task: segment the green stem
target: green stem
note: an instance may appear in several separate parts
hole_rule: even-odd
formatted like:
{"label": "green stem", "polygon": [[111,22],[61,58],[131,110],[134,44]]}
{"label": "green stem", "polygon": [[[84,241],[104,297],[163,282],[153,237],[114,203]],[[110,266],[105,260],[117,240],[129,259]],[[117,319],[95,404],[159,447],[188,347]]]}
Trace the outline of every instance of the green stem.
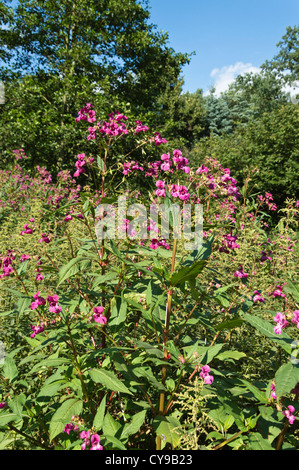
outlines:
{"label": "green stem", "polygon": [[[170,319],[171,315],[172,297],[172,289],[167,294],[166,315],[165,322],[165,326],[163,339],[164,357],[165,362],[162,367],[162,385],[164,386],[166,381],[167,369],[167,361],[168,351],[167,346],[169,334]],[[171,274],[173,274],[175,267],[175,262],[177,247],[177,239],[174,239],[172,255]],[[159,407],[159,414],[164,415],[165,391],[166,390],[162,390],[160,394]],[[161,450],[161,437],[157,436],[156,446],[156,450]]]}

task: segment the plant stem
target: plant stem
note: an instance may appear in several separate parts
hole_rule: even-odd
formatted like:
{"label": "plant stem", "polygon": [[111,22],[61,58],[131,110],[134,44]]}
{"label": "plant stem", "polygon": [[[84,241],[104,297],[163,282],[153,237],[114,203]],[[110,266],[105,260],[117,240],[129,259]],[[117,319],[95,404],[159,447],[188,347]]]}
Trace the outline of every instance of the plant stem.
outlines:
{"label": "plant stem", "polygon": [[[164,358],[165,363],[162,367],[162,385],[164,386],[166,381],[167,367],[167,362],[168,352],[167,345],[169,334],[170,318],[171,314],[172,296],[173,292],[170,289],[167,294],[167,296],[165,326],[163,338]],[[166,390],[162,390],[160,394],[159,409],[158,415],[164,415],[165,391]],[[177,247],[177,239],[174,239],[172,255],[171,274],[173,274],[175,267],[175,262]],[[161,437],[157,435],[156,450],[161,450]]]}

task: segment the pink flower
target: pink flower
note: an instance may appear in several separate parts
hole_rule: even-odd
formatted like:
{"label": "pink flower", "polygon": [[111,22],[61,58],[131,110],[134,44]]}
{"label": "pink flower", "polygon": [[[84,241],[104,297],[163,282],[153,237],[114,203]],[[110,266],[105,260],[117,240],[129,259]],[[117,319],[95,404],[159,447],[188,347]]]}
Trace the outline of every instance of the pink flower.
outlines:
{"label": "pink flower", "polygon": [[293,413],[295,412],[295,408],[291,405],[289,405],[287,410],[282,411],[283,415],[287,418],[290,424],[293,424],[296,418]]}
{"label": "pink flower", "polygon": [[46,300],[44,298],[40,296],[40,292],[39,291],[32,297],[35,299],[34,302],[31,303],[31,310],[34,310],[40,306],[44,305],[46,304]]}
{"label": "pink flower", "polygon": [[47,301],[49,304],[49,312],[51,313],[55,313],[57,314],[61,312],[62,308],[62,307],[58,305],[59,296],[55,294],[53,296],[49,296],[47,297]]}
{"label": "pink flower", "polygon": [[243,269],[242,265],[240,265],[240,269],[238,270],[234,273],[234,277],[245,278],[247,278],[248,274],[244,272],[243,273]]}
{"label": "pink flower", "polygon": [[166,196],[166,192],[165,185],[164,181],[160,180],[159,179],[156,183],[156,185],[158,189],[156,189],[155,194],[158,196],[164,197]]}
{"label": "pink flower", "polygon": [[91,446],[90,450],[103,450],[103,446],[100,445],[100,436],[97,434],[95,434],[91,436]]}
{"label": "pink flower", "polygon": [[44,323],[39,324],[41,325],[36,326],[30,325],[30,327],[33,332],[30,336],[32,338],[33,338],[38,334],[44,331]]}
{"label": "pink flower", "polygon": [[292,323],[296,324],[296,325],[299,330],[299,310],[295,310],[293,313],[294,316],[293,317],[291,321]]}
{"label": "pink flower", "polygon": [[31,228],[29,228],[29,224],[25,224],[24,226],[24,230],[22,231],[21,231],[20,235],[28,234],[32,234],[33,232]]}
{"label": "pink flower", "polygon": [[154,141],[156,146],[158,146],[164,143],[167,143],[167,140],[166,139],[161,137],[160,133],[156,132],[155,134]]}
{"label": "pink flower", "polygon": [[73,424],[74,423],[70,423],[66,425],[63,432],[67,433],[69,436],[70,431],[78,431],[79,429],[79,427],[78,426]]}
{"label": "pink flower", "polygon": [[48,235],[44,233],[42,233],[42,238],[38,240],[39,243],[43,243],[42,242],[46,243],[50,243],[49,235]]}
{"label": "pink flower", "polygon": [[275,391],[275,386],[272,382],[271,387],[271,397],[276,400],[277,398]]}
{"label": "pink flower", "polygon": [[255,290],[254,293],[253,299],[252,297],[253,302],[265,302],[265,300],[257,290]]}
{"label": "pink flower", "polygon": [[203,366],[201,371],[199,375],[200,375],[201,378],[203,378],[204,383],[209,385],[213,383],[214,379],[214,377],[213,376],[209,374],[210,370],[210,367],[208,365],[204,365],[206,366]]}
{"label": "pink flower", "polygon": [[7,406],[7,403],[5,401],[1,401],[3,402],[0,402],[0,409],[2,409]]}
{"label": "pink flower", "polygon": [[286,319],[285,315],[284,315],[280,312],[278,312],[274,318],[274,320],[277,324],[274,328],[274,333],[279,335],[282,333],[282,329],[286,328],[288,325],[289,324],[287,320]]}
{"label": "pink flower", "polygon": [[150,128],[146,126],[141,123],[141,121],[137,120],[136,122],[137,126],[134,131],[136,133],[143,132],[145,132]]}
{"label": "pink flower", "polygon": [[103,315],[101,314],[104,312],[104,308],[101,306],[97,307],[94,307],[94,309],[93,320],[97,323],[102,324],[106,324],[107,322],[107,318]]}

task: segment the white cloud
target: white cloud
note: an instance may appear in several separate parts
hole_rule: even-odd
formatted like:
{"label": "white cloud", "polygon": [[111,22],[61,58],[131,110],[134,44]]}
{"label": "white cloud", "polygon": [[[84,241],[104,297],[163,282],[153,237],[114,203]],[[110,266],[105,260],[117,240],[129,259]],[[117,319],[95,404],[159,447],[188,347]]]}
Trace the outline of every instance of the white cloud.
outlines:
{"label": "white cloud", "polygon": [[[213,69],[210,76],[213,80],[212,86],[215,87],[215,95],[219,96],[221,92],[223,92],[227,90],[229,86],[234,80],[238,76],[247,73],[259,73],[260,69],[254,66],[250,63],[245,64],[241,62],[237,62],[237,63],[233,65],[223,66],[221,69],[217,68]],[[205,95],[210,94],[208,90]]]}

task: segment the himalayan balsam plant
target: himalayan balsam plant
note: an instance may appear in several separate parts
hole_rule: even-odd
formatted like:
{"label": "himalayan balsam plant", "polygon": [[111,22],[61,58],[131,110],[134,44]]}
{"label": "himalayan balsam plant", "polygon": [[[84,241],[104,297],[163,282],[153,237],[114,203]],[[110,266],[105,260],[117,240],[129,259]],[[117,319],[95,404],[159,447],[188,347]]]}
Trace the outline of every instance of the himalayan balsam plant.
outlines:
{"label": "himalayan balsam plant", "polygon": [[[180,149],[170,149],[165,138],[139,121],[130,124],[126,116],[116,111],[100,122],[92,105],[88,103],[78,112],[77,125],[87,128],[87,149],[78,154],[72,169],[60,173],[56,184],[46,169],[38,167],[34,176],[25,175],[19,161],[26,157],[24,150],[16,151],[14,168],[1,172],[1,183],[8,189],[1,199],[3,221],[17,213],[22,225],[12,245],[1,256],[1,289],[10,299],[9,309],[2,311],[0,321],[5,356],[0,365],[0,426],[3,448],[86,450],[181,449],[196,429],[205,429],[197,437],[196,448],[212,450],[226,447],[246,450],[293,448],[299,443],[295,433],[299,375],[296,351],[299,323],[299,293],[289,260],[289,277],[280,277],[286,270],[289,253],[295,256],[296,240],[287,231],[298,213],[298,203],[289,200],[286,222],[274,240],[267,235],[267,211],[277,210],[271,193],[248,199],[244,189],[239,189],[230,171],[215,160],[209,158],[193,169]],[[191,250],[183,237],[173,236],[185,225],[193,225],[200,208],[203,216],[202,242]],[[165,207],[169,216],[169,237],[165,237],[162,221],[149,208]],[[185,390],[190,390],[190,398],[201,404],[193,421],[189,419]],[[126,154],[118,153],[126,138],[132,147]],[[18,341],[13,343],[10,322],[18,329]],[[130,212],[119,212],[119,201],[125,201]],[[197,394],[192,398],[192,387],[196,381]],[[96,182],[96,190],[90,189],[92,180]],[[146,157],[159,152],[160,158]],[[145,208],[147,217],[139,217]]]}

